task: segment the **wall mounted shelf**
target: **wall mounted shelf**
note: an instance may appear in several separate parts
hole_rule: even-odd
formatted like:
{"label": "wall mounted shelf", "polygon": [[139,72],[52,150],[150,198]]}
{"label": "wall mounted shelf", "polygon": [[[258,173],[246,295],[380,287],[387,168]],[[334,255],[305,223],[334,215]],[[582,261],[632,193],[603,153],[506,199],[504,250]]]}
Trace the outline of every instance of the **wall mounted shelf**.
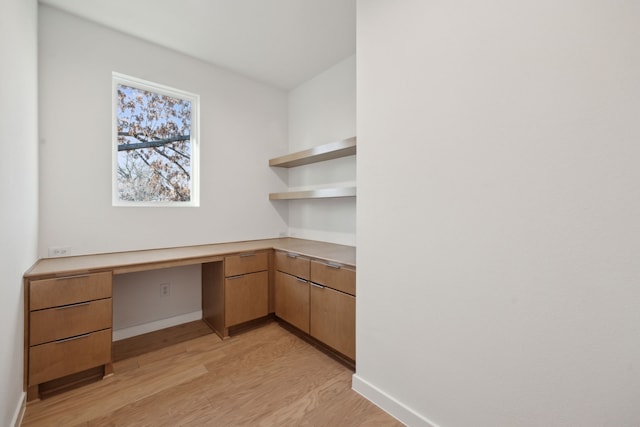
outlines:
{"label": "wall mounted shelf", "polygon": [[[318,146],[305,150],[274,158],[269,160],[269,166],[273,167],[290,168],[351,156],[356,154],[356,136],[346,139]],[[269,194],[269,200],[276,200],[311,199],[320,198],[331,198],[352,197],[356,197],[356,187],[333,187],[308,190],[294,190]]]}
{"label": "wall mounted shelf", "polygon": [[269,166],[276,167],[290,168],[320,162],[350,156],[356,154],[356,137],[352,137],[347,139],[326,144],[309,149],[274,158],[269,160]]}
{"label": "wall mounted shelf", "polygon": [[269,200],[286,200],[301,199],[324,198],[329,198],[352,197],[356,196],[356,187],[340,187],[336,188],[327,188],[310,190],[294,191],[271,193],[269,195]]}

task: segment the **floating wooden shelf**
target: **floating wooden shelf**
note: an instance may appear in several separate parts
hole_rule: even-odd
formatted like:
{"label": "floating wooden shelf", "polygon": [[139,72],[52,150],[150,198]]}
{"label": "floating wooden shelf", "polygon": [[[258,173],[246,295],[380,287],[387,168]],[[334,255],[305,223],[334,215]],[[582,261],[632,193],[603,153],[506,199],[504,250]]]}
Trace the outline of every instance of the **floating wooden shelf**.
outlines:
{"label": "floating wooden shelf", "polygon": [[323,198],[331,198],[352,197],[356,196],[356,187],[342,187],[338,188],[327,188],[310,190],[282,192],[269,194],[269,200],[285,200],[300,199]]}
{"label": "floating wooden shelf", "polygon": [[269,160],[269,166],[274,167],[278,167],[289,168],[329,160],[350,156],[356,154],[356,136],[347,139],[326,144],[309,149],[274,158]]}

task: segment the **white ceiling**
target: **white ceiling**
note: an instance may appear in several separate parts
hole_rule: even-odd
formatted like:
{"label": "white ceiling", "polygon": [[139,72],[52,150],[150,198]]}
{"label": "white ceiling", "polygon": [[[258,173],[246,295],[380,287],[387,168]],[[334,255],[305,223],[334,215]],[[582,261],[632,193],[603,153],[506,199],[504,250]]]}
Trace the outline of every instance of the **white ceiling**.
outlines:
{"label": "white ceiling", "polygon": [[123,32],[187,54],[205,61],[287,90],[295,87],[355,52],[355,0],[39,0],[44,4],[49,5]]}

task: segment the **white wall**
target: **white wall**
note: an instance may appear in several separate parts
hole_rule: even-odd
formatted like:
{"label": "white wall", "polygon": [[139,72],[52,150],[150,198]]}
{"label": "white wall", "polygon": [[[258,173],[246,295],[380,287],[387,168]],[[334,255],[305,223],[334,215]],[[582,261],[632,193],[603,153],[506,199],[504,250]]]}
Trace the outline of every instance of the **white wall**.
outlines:
{"label": "white wall", "polygon": [[[269,238],[287,230],[287,208],[269,203],[268,193],[282,183],[268,166],[268,159],[287,150],[287,93],[141,40],[106,28],[46,6],[40,6],[40,145],[41,205],[39,251],[41,257],[46,257],[50,246],[69,246],[72,255]],[[197,208],[128,208],[111,206],[111,118],[112,110],[111,77],[112,70],[195,93],[200,94],[201,188],[201,206]],[[120,338],[136,331],[145,332],[173,325],[198,315],[201,299],[199,270],[190,270],[180,278],[169,269],[114,278],[114,338]],[[158,301],[160,283],[172,281],[171,296]]]}
{"label": "white wall", "polygon": [[[351,137],[356,135],[356,97],[355,54],[289,92],[288,99],[289,123],[289,153]],[[356,198],[341,198],[339,199],[323,199],[284,201],[274,202],[274,205],[289,204],[289,234],[292,236],[355,246],[356,228]],[[309,188],[356,185],[356,158],[352,156],[345,158],[294,168],[288,170],[288,185],[294,188]]]}
{"label": "white wall", "polygon": [[469,426],[638,426],[640,386],[640,186],[640,3],[619,0],[609,1],[440,2],[367,0],[358,2],[358,233],[357,370],[353,386],[412,425]]}
{"label": "white wall", "polygon": [[[175,52],[114,31],[43,5],[40,15],[40,67],[41,207],[40,256],[47,256],[47,248],[53,246],[71,246],[70,254],[81,254],[210,243],[273,237],[286,229],[286,209],[277,210],[268,200],[268,194],[280,182],[268,168],[268,159],[287,149],[287,96],[284,91],[256,82]],[[121,208],[111,207],[111,117],[112,111],[111,72],[116,71],[198,94],[201,100],[201,206],[197,208]]]}
{"label": "white wall", "polygon": [[[161,269],[144,272],[138,272],[113,276],[113,298],[114,302],[113,313],[113,337],[115,341],[202,318],[201,291],[201,269],[200,265],[178,267]],[[165,284],[169,284],[169,295],[162,295],[160,287]]]}
{"label": "white wall", "polygon": [[38,184],[37,81],[37,4],[35,0],[9,0],[0,2],[0,55],[3,59],[0,69],[0,145],[2,154],[0,161],[0,285],[1,292],[0,307],[0,426],[13,426],[17,419],[23,398],[23,369],[24,323],[22,275],[37,259],[38,205]]}

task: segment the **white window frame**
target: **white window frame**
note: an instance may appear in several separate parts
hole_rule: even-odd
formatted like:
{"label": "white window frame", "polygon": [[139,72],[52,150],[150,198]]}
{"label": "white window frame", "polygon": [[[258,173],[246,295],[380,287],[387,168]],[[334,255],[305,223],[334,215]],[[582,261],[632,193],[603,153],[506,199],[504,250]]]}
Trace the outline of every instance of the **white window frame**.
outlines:
{"label": "white window frame", "polygon": [[[199,118],[200,102],[199,95],[178,89],[112,71],[112,202],[112,206],[121,207],[200,207],[200,169]],[[123,85],[176,98],[187,100],[191,102],[191,160],[190,201],[127,201],[119,199],[118,186],[118,131],[117,127],[118,115],[118,104],[117,85]]]}

